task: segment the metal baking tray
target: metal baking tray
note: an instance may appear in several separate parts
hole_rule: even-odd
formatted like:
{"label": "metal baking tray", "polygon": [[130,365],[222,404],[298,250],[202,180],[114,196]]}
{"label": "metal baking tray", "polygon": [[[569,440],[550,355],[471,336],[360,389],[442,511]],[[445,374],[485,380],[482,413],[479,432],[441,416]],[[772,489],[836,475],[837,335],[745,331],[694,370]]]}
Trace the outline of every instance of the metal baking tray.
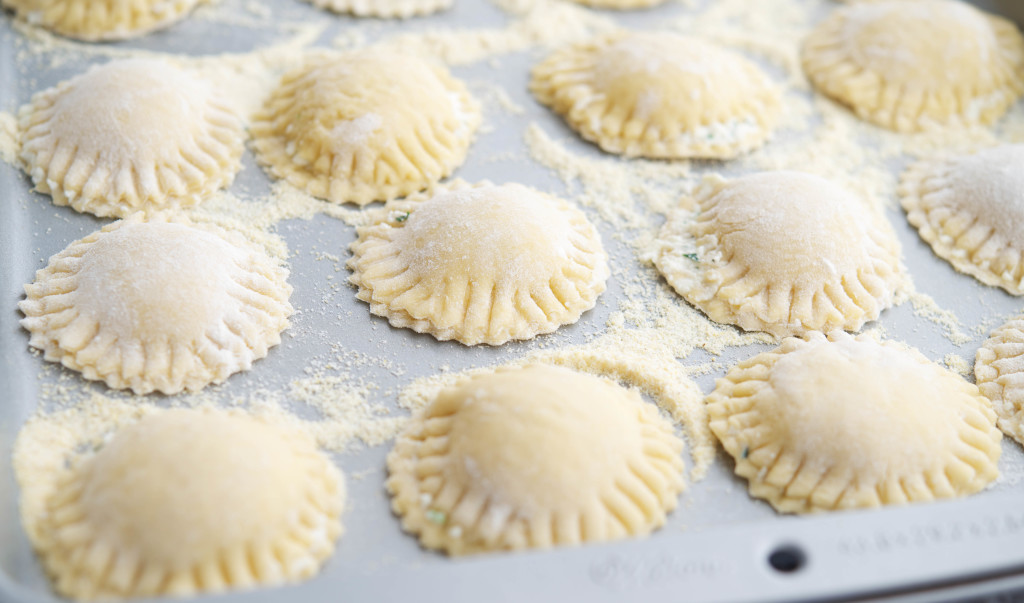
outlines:
{"label": "metal baking tray", "polygon": [[[316,578],[295,586],[230,594],[219,600],[240,602],[443,600],[722,601],[784,601],[837,599],[953,600],[1024,588],[1024,452],[1007,437],[1000,465],[1003,476],[991,489],[967,499],[907,507],[787,518],[747,495],[745,483],[732,475],[732,463],[721,451],[704,481],[690,484],[666,526],[649,538],[560,550],[453,559],[420,550],[415,539],[402,533],[384,490],[384,457],[390,446],[360,447],[334,457],[349,477],[349,500],[343,519],[347,529],[334,555]],[[309,365],[330,358],[337,346],[385,361],[360,367],[362,378],[380,385],[378,399],[397,415],[396,390],[418,377],[507,362],[536,349],[569,346],[599,334],[625,293],[614,275],[597,307],[572,326],[530,342],[471,348],[392,328],[356,299],[337,263],[316,260],[324,252],[345,258],[355,229],[332,217],[282,221],[275,230],[289,244],[296,309],[291,334],[249,373],[235,375],[218,391],[240,397],[263,389],[284,388]],[[22,288],[52,253],[108,222],[52,205],[47,197],[31,193],[29,181],[17,168],[0,162],[0,459],[0,602],[56,601],[23,533],[18,512],[18,492],[9,458],[19,427],[43,404],[41,385],[61,378],[81,390],[104,389],[46,364],[27,350],[27,335],[18,325]],[[460,0],[445,14],[398,22],[362,21],[323,12],[297,0],[223,0],[167,31],[103,48],[191,54],[250,51],[289,37],[296,23],[319,22],[324,28],[315,45],[324,46],[345,30],[373,40],[398,33],[443,28],[501,28],[512,18],[491,2]],[[522,133],[534,122],[574,153],[594,158],[603,156],[532,99],[526,89],[530,66],[546,51],[535,48],[452,69],[475,90],[499,84],[522,112],[500,111],[488,102],[486,120],[492,127],[482,132],[456,176],[470,180],[516,181],[572,199],[579,192],[529,155]],[[915,314],[908,303],[885,312],[880,321],[888,337],[911,343],[935,361],[952,352],[970,362],[989,329],[1020,308],[1020,301],[958,273],[931,253],[894,205],[887,210],[919,290],[931,295],[940,307],[954,311],[975,339],[958,347],[945,338],[939,326]],[[13,112],[33,94],[106,58],[77,52],[71,44],[43,53],[26,43],[7,12],[0,20],[0,111]],[[708,10],[715,0],[668,3],[654,9],[620,14],[604,13],[628,28],[658,28],[683,15]],[[643,270],[634,250],[614,237],[614,227],[589,210],[616,267],[632,275]],[[265,195],[271,184],[248,151],[233,190]],[[768,347],[728,348],[717,358],[720,368],[694,378],[706,394],[729,366]],[[826,0],[764,0],[765,5],[798,6],[820,17],[834,4]],[[776,571],[768,559],[781,550],[801,558],[799,570]],[[680,361],[681,368],[705,363],[713,357],[699,349]],[[694,178],[706,171],[730,172],[730,164],[694,163]],[[903,160],[884,166],[896,174]]]}

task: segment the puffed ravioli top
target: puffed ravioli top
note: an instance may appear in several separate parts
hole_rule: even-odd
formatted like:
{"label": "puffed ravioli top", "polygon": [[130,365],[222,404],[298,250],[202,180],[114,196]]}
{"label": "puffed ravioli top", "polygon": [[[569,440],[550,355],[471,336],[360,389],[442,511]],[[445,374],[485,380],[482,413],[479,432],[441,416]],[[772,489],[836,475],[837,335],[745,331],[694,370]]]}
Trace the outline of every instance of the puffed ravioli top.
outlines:
{"label": "puffed ravioli top", "polygon": [[1024,93],[1024,38],[1012,21],[983,12],[967,3],[954,0],[889,0],[840,6],[805,39],[802,52],[803,66],[811,82],[823,93],[849,106],[859,117],[898,132],[918,131],[930,126],[992,124]]}
{"label": "puffed ravioli top", "polygon": [[277,344],[293,310],[288,300],[293,288],[287,283],[288,271],[236,233],[171,215],[158,214],[146,220],[138,214],[112,224],[73,243],[53,257],[26,288],[26,298],[18,304],[25,317],[20,323],[31,333],[30,345],[44,352],[45,358],[81,372],[86,378],[103,381],[110,387],[145,394],[156,391],[166,394],[199,390],[211,383],[220,383],[236,371],[247,370]]}
{"label": "puffed ravioli top", "polygon": [[692,196],[669,214],[657,240],[652,259],[661,273],[679,294],[717,322],[734,324],[746,330],[765,331],[779,337],[815,330],[826,332],[837,328],[854,331],[889,307],[906,282],[898,239],[883,215],[871,204],[827,179],[795,171],[774,171],[751,174],[730,180],[708,175]]}
{"label": "puffed ravioli top", "polygon": [[112,600],[163,595],[182,596],[298,581],[312,576],[331,553],[342,530],[340,517],[346,495],[342,475],[307,435],[246,416],[227,412],[177,409],[152,414],[117,432],[96,454],[81,459],[60,476],[39,527],[37,548],[60,594],[79,600]]}
{"label": "puffed ravioli top", "polygon": [[518,184],[494,185],[488,182],[473,185],[457,180],[430,192],[387,203],[377,223],[357,229],[358,238],[352,245],[353,256],[348,265],[354,271],[350,281],[359,288],[357,298],[370,303],[372,313],[387,317],[392,325],[431,334],[442,340],[454,339],[467,345],[486,344],[499,345],[513,339],[527,339],[577,321],[583,312],[594,306],[610,273],[599,234],[583,212],[564,201]]}
{"label": "puffed ravioli top", "polygon": [[38,25],[66,37],[87,41],[117,40],[138,37],[169,25],[183,18],[203,0],[0,0],[0,5],[14,10],[17,15],[33,25]]}
{"label": "puffed ravioli top", "polygon": [[986,284],[1000,287],[1014,295],[1024,295],[1024,243],[1021,239],[1024,228],[1024,144],[1003,144],[971,154],[950,155],[922,160],[912,165],[901,177],[901,202],[907,213],[908,220],[938,255],[948,261],[958,270],[974,277]]}
{"label": "puffed ravioli top", "polygon": [[386,486],[393,496],[392,505],[407,531],[418,534],[423,546],[456,555],[488,551],[552,547],[643,535],[664,524],[683,487],[682,441],[673,432],[672,424],[638,394],[602,378],[554,366],[535,364],[470,377],[444,391],[408,425],[388,457],[389,478]]}
{"label": "puffed ravioli top", "polygon": [[20,112],[21,158],[38,191],[52,195],[54,203],[102,217],[124,217],[137,211],[151,211],[196,205],[220,188],[229,185],[240,168],[244,134],[242,120],[230,110],[221,94],[207,80],[162,60],[130,59],[108,62],[38,94]]}
{"label": "puffed ravioli top", "polygon": [[737,364],[721,379],[707,399],[711,429],[735,461],[735,473],[747,479],[751,495],[766,500],[779,511],[799,513],[934,500],[977,493],[997,477],[1001,438],[992,406],[974,384],[930,361],[918,352],[895,343],[879,343],[864,335],[856,337],[837,330],[828,336],[811,332],[806,339],[788,338],[778,348]]}
{"label": "puffed ravioli top", "polygon": [[775,127],[780,110],[779,91],[755,64],[738,54],[707,41],[670,32],[614,32],[572,44],[557,50],[532,69],[531,90],[539,101],[563,116],[582,137],[599,145],[603,150],[631,157],[674,158],[730,158],[762,145]]}
{"label": "puffed ravioli top", "polygon": [[375,201],[386,201],[428,188],[451,174],[463,162],[481,120],[480,107],[461,81],[454,78],[444,67],[413,56],[372,48],[343,53],[330,53],[311,56],[304,65],[286,74],[252,122],[253,146],[258,160],[275,176],[316,197],[339,203],[366,204]]}

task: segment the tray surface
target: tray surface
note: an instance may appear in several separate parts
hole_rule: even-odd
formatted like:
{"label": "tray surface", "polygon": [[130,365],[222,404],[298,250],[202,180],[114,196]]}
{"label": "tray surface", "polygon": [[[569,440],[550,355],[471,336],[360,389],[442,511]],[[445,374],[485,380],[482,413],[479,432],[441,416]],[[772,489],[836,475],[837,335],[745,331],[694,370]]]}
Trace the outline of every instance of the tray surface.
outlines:
{"label": "tray surface", "polygon": [[[600,231],[614,267],[608,290],[579,323],[529,342],[470,348],[391,327],[355,298],[344,265],[355,228],[325,212],[282,220],[269,229],[287,244],[297,313],[283,343],[249,372],[236,375],[211,394],[220,401],[285,392],[313,366],[319,375],[370,384],[368,398],[395,418],[409,414],[397,404],[399,390],[418,378],[508,362],[532,352],[581,344],[600,336],[623,308],[654,293],[672,296],[656,274],[639,260],[631,240],[654,232],[662,217],[641,202],[617,218],[591,172],[573,173],[573,166],[619,163],[581,140],[526,92],[529,69],[558,37],[489,2],[458,0],[447,13],[404,21],[357,20],[324,12],[296,0],[222,0],[170,29],[134,41],[90,47],[27,32],[6,13],[0,20],[0,111],[13,113],[35,93],[112,56],[141,51],[190,55],[250,52],[276,45],[342,46],[408,35],[407,43],[445,52],[454,71],[484,103],[485,126],[456,176],[471,181],[520,182],[582,203]],[[721,450],[704,480],[691,482],[665,527],[647,539],[547,552],[454,559],[422,551],[389,511],[383,459],[391,444],[354,446],[333,455],[348,477],[349,499],[337,552],[316,578],[297,586],[227,595],[231,601],[452,599],[625,601],[642,595],[653,600],[796,600],[900,593],[906,600],[972,595],[1024,584],[1024,511],[1020,507],[1024,454],[1018,444],[1005,438],[1000,480],[990,489],[968,499],[911,507],[794,518],[778,516],[767,504],[751,499]],[[17,167],[0,162],[0,301],[0,449],[7,460],[20,427],[39,407],[111,392],[29,354],[16,305],[35,270],[68,244],[109,222],[53,205],[47,197],[30,192],[30,182]],[[903,246],[905,262],[921,296],[885,312],[877,323],[887,337],[910,343],[933,360],[972,365],[974,353],[990,330],[1021,308],[1018,300],[953,271],[921,241],[893,200],[895,177],[910,158],[895,152],[885,157],[843,158],[851,183],[861,179],[886,201],[886,213]],[[745,4],[734,0],[671,2],[654,9],[620,14],[579,9],[581,27],[679,28],[735,46],[760,63],[780,85],[793,77],[781,38],[795,39],[835,5],[825,0],[774,0]],[[0,462],[0,601],[55,601],[21,527],[13,468]],[[698,181],[701,173],[742,174],[772,161],[799,163],[798,153],[756,154],[735,163],[693,162],[686,178],[676,177],[669,165],[643,162],[629,177],[671,196]],[[718,349],[716,342],[696,340],[680,362],[705,394],[733,363],[772,346],[765,343]],[[798,148],[823,120],[807,91],[795,90],[786,99],[804,98],[811,112],[791,117],[768,148]],[[243,170],[230,190],[246,203],[270,205],[270,181],[246,150]],[[463,35],[456,49],[442,43],[456,38],[436,32],[454,28],[483,32],[509,49],[465,63],[472,36]],[[806,565],[790,575],[774,571],[766,560],[772,552],[791,545],[806,555]],[[1000,140],[1024,141],[1024,108],[1019,103],[995,130]],[[927,317],[926,296],[960,320],[956,326]],[[741,33],[774,13],[771,23],[789,23],[788,31]],[[854,131],[864,145],[880,144],[862,129]],[[942,591],[922,590],[954,582],[958,586]],[[166,406],[171,400],[150,395],[148,401]],[[555,152],[566,152],[567,161],[551,162]],[[313,412],[293,400],[296,413]],[[967,338],[954,344],[951,329]]]}

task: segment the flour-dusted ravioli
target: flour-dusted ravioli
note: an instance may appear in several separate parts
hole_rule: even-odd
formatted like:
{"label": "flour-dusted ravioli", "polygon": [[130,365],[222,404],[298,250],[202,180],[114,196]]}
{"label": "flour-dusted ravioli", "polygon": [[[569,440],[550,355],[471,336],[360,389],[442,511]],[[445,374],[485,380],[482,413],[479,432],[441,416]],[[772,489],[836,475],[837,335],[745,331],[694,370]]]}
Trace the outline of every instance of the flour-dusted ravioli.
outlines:
{"label": "flour-dusted ravioli", "polygon": [[386,317],[393,326],[411,328],[443,340],[454,339],[467,345],[486,344],[499,345],[513,339],[527,339],[577,321],[583,312],[594,306],[609,274],[607,258],[597,231],[582,212],[566,202],[518,184],[493,185],[487,181],[473,186],[459,180],[430,192],[387,203],[378,223],[357,229],[358,238],[352,245],[353,256],[348,264],[353,273],[350,281],[358,287],[357,298],[369,302],[372,313]]}
{"label": "flour-dusted ravioli", "polygon": [[977,384],[980,390],[992,403],[998,416],[998,426],[1005,433],[1024,445],[1024,315],[1017,315],[995,330],[976,353],[974,371]]}
{"label": "flour-dusted ravioli", "polygon": [[447,176],[462,163],[481,119],[479,106],[464,86],[443,68],[415,57],[372,48],[343,54],[312,57],[303,67],[288,73],[252,123],[253,146],[260,162],[273,174],[312,195],[335,202],[362,204],[393,199],[427,188]]}
{"label": "flour-dusted ravioli", "polygon": [[202,0],[0,0],[0,5],[11,9],[21,18],[33,25],[37,25],[67,37],[87,41],[117,40],[137,37],[170,25],[184,18]]}
{"label": "flour-dusted ravioli", "polygon": [[123,217],[134,212],[195,205],[216,190],[231,183],[240,166],[244,134],[242,120],[233,113],[209,83],[164,61],[132,59],[112,61],[38,94],[20,111],[21,158],[38,191],[52,195],[54,203],[102,217]]}
{"label": "flour-dusted ravioli", "polygon": [[318,7],[331,10],[339,13],[351,14],[360,17],[393,18],[405,18],[433,13],[452,7],[453,0],[305,0]]}
{"label": "flour-dusted ravioli", "polygon": [[82,373],[88,379],[104,381],[110,388],[129,388],[139,395],[157,391],[167,394],[198,390],[209,384],[223,382],[230,374],[251,368],[253,361],[265,357],[270,347],[277,345],[293,311],[288,299],[293,288],[285,281],[289,273],[261,250],[254,249],[241,236],[210,225],[193,224],[184,219],[158,214],[145,221],[137,215],[114,223],[75,242],[51,258],[47,267],[37,272],[33,283],[25,286],[26,298],[18,304],[25,317],[20,324],[31,333],[30,345],[44,352],[45,358]]}
{"label": "flour-dusted ravioli", "polygon": [[392,508],[401,517],[404,530],[418,535],[423,546],[456,555],[491,551],[571,545],[647,534],[664,523],[683,488],[682,442],[654,405],[644,402],[638,393],[601,378],[553,366],[535,364],[471,377],[439,393],[432,403],[407,426],[387,458]]}
{"label": "flour-dusted ravioli", "polygon": [[932,125],[957,125],[992,124],[1024,93],[1024,39],[1013,22],[982,12],[964,2],[949,0],[892,0],[883,2],[864,2],[838,8],[805,39],[802,51],[803,66],[812,83],[825,94],[850,107],[861,118],[900,132],[917,131]]}
{"label": "flour-dusted ravioli", "polygon": [[900,245],[884,216],[864,201],[826,179],[796,171],[763,172],[729,181],[708,176],[694,194],[694,206],[681,207],[670,214],[658,237],[653,262],[678,293],[717,322],[733,324],[750,331],[765,331],[778,337],[811,331],[856,330],[891,305],[905,281]]}
{"label": "flour-dusted ravioli", "polygon": [[699,39],[666,32],[616,32],[562,48],[533,68],[531,90],[538,100],[565,118],[585,139],[597,143],[603,150],[631,157],[676,158],[729,158],[762,145],[771,133],[779,116],[780,102],[778,90],[754,64],[739,55]]}
{"label": "flour-dusted ravioli", "polygon": [[975,277],[985,284],[1001,287],[1013,295],[1024,295],[1024,242],[1021,238],[1024,231],[1024,145],[1008,144],[991,148],[972,154],[925,160],[912,165],[903,175],[900,190],[902,203],[910,223],[917,228],[922,238],[931,245],[936,254],[950,262],[957,270]]}
{"label": "flour-dusted ravioli", "polygon": [[343,476],[307,435],[240,414],[180,409],[156,413],[120,430],[97,453],[80,459],[60,475],[39,527],[37,549],[60,594],[79,600],[110,600],[167,595],[182,596],[299,581],[312,576],[331,553],[342,530],[340,518],[345,496]]}
{"label": "flour-dusted ravioli", "polygon": [[801,513],[933,500],[977,493],[997,477],[1001,436],[992,407],[976,386],[911,349],[892,343],[879,343],[864,335],[857,337],[838,331],[827,336],[811,332],[806,339],[786,338],[778,348],[738,364],[721,379],[707,399],[711,428],[735,462],[735,473],[747,479],[751,495],[766,500],[779,511]]}

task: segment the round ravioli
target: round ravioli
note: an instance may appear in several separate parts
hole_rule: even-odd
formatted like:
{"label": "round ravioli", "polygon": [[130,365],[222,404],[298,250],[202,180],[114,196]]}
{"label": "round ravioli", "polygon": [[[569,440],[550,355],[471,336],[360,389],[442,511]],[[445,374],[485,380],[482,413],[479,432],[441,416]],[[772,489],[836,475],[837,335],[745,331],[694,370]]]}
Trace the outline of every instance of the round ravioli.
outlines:
{"label": "round ravioli", "polygon": [[605,151],[630,157],[673,158],[730,158],[762,145],[772,132],[778,118],[780,103],[778,90],[754,64],[735,53],[697,39],[671,33],[616,32],[562,48],[533,68],[531,90],[538,100],[560,114],[584,138],[599,145]]}
{"label": "round ravioli", "polygon": [[138,395],[157,391],[167,394],[198,390],[209,384],[223,382],[230,374],[247,369],[279,342],[293,309],[288,301],[292,288],[286,281],[288,273],[262,251],[253,248],[238,235],[213,226],[192,224],[184,219],[158,215],[147,222],[137,215],[114,223],[74,243],[50,259],[48,266],[36,273],[35,281],[25,287],[27,297],[18,304],[25,317],[20,324],[31,333],[30,345],[44,352],[45,357],[116,389],[129,388]]}
{"label": "round ravioli", "polygon": [[936,254],[950,262],[957,270],[975,277],[985,284],[1001,287],[1013,295],[1024,295],[1024,242],[1020,239],[1024,230],[1024,144],[998,146],[973,154],[921,161],[911,166],[903,176],[900,190],[902,203],[910,223],[917,228],[922,238],[930,244]]}
{"label": "round ravioli", "polygon": [[119,431],[96,454],[83,458],[60,476],[41,522],[37,549],[60,594],[78,600],[111,600],[168,595],[182,596],[298,581],[312,576],[333,551],[342,530],[340,518],[345,496],[343,476],[308,437],[241,414],[179,409],[153,414]]}
{"label": "round ravioli", "polygon": [[341,13],[350,14],[360,17],[391,18],[405,18],[438,12],[452,6],[454,0],[305,0],[318,7]]}
{"label": "round ravioli", "polygon": [[718,322],[736,325],[748,331],[765,331],[778,337],[811,331],[856,330],[890,306],[905,280],[899,243],[885,217],[865,202],[824,178],[797,172],[781,171],[760,173],[728,181],[715,177],[707,178],[694,194],[694,203],[671,212],[658,237],[653,261],[677,293]]}
{"label": "round ravioli", "polygon": [[358,287],[357,298],[369,303],[372,314],[387,317],[392,326],[409,328],[445,340],[454,339],[466,345],[485,344],[499,345],[513,339],[527,339],[577,321],[583,312],[594,306],[609,274],[607,258],[597,231],[582,212],[566,202],[518,184],[495,185],[485,182],[474,186],[458,181],[434,191],[387,203],[380,222],[358,229],[348,266],[353,272],[350,281]]}
{"label": "round ravioli", "polygon": [[850,107],[859,117],[890,129],[905,132],[922,130],[930,125],[988,125],[998,119],[1024,93],[1024,39],[1013,22],[980,11],[964,2],[952,0],[893,0],[881,2],[864,2],[838,8],[805,39],[802,52],[803,66],[809,78],[820,91]]}
{"label": "round ravioli", "polygon": [[962,496],[978,492],[997,477],[1001,437],[991,405],[973,384],[924,358],[919,352],[894,343],[879,343],[865,336],[854,337],[838,331],[826,336],[811,332],[806,339],[786,338],[780,347],[738,364],[716,383],[715,389],[707,398],[710,428],[735,460],[735,473],[748,480],[750,495],[767,500],[777,511],[798,513],[899,504]]}
{"label": "round ravioli", "polygon": [[369,49],[338,55],[319,56],[308,61],[306,65],[285,75],[282,82],[255,118],[251,128],[257,158],[274,175],[317,197],[340,203],[348,202],[360,205],[397,198],[429,187],[448,175],[463,162],[481,118],[479,106],[462,84],[441,67],[414,57],[376,49]]}
{"label": "round ravioli", "polygon": [[20,111],[21,158],[38,191],[51,195],[55,204],[103,217],[126,217],[129,213],[195,205],[218,189],[231,183],[240,166],[244,133],[242,120],[230,110],[209,83],[164,61],[133,59],[110,62],[38,94]]}
{"label": "round ravioli", "polygon": [[475,376],[441,392],[433,402],[405,428],[387,459],[392,508],[402,519],[403,529],[419,536],[422,546],[455,555],[569,545],[643,535],[664,524],[668,512],[674,509],[683,486],[682,442],[654,405],[645,403],[638,394],[598,377],[548,365],[529,365]]}
{"label": "round ravioli", "polygon": [[1018,315],[994,331],[989,338],[976,352],[975,369],[976,382],[981,391],[992,403],[998,416],[998,425],[1002,431],[1024,445],[1024,315]]}
{"label": "round ravioli", "polygon": [[0,5],[14,11],[16,15],[32,25],[37,25],[67,37],[87,41],[117,40],[137,37],[167,26],[183,18],[202,0],[0,0]]}

